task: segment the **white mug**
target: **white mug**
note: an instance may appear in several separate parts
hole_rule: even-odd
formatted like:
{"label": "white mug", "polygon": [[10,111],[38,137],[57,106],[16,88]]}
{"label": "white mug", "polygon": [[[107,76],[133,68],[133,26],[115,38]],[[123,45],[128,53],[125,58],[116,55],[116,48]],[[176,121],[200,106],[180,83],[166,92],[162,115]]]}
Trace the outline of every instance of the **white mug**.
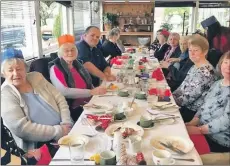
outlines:
{"label": "white mug", "polygon": [[174,165],[175,163],[175,159],[173,159],[171,153],[165,150],[154,150],[152,153],[153,162],[157,165]]}

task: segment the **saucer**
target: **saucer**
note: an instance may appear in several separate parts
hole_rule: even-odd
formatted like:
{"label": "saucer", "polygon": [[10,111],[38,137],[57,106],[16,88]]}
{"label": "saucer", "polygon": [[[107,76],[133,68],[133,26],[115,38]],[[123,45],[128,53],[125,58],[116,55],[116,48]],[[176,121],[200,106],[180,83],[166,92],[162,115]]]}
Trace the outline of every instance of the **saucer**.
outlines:
{"label": "saucer", "polygon": [[140,125],[140,121],[139,122],[138,120],[137,125],[143,128],[144,129],[148,129],[146,130],[151,129],[154,127],[154,122],[152,122],[151,126],[147,127],[149,128],[145,128],[141,126]]}

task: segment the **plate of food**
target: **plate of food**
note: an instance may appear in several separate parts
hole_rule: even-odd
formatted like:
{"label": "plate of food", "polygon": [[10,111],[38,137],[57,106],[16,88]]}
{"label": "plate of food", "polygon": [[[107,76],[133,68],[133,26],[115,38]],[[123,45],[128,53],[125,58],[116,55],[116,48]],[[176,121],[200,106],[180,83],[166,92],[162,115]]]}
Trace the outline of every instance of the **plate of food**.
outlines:
{"label": "plate of food", "polygon": [[125,123],[113,124],[111,124],[105,131],[106,135],[113,138],[114,134],[114,131],[119,130],[122,132],[122,135],[124,139],[132,135],[137,135],[142,137],[144,134],[144,130],[139,126],[135,124],[128,122]]}
{"label": "plate of food", "polygon": [[110,83],[107,87],[107,91],[115,91],[119,90],[119,86],[113,83]]}
{"label": "plate of food", "polygon": [[156,149],[167,150],[171,152],[173,154],[179,154],[174,151],[173,151],[163,145],[170,145],[174,148],[178,150],[178,149],[184,153],[188,153],[189,152],[193,149],[194,145],[192,141],[190,139],[177,136],[159,136],[152,138],[150,141],[151,146]]}
{"label": "plate of food", "polygon": [[85,146],[86,145],[87,145],[89,141],[89,138],[87,136],[75,134],[70,134],[62,137],[58,140],[58,144],[61,144],[61,146],[68,146],[69,144],[73,144],[77,143],[76,144],[81,141],[83,141]]}
{"label": "plate of food", "polygon": [[88,103],[85,105],[83,107],[85,111],[90,113],[93,114],[104,114],[111,111],[113,109],[113,105],[108,103],[100,102],[96,102],[94,103]]}

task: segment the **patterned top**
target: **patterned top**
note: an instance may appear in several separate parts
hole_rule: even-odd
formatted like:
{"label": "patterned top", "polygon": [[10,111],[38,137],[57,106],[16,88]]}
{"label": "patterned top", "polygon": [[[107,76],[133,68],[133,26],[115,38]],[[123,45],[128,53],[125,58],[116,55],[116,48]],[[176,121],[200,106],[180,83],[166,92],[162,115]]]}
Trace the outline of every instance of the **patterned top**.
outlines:
{"label": "patterned top", "polygon": [[189,109],[193,111],[197,111],[200,107],[202,103],[197,102],[197,101],[202,95],[205,91],[209,90],[209,89],[215,80],[216,78],[213,66],[212,65],[208,63],[201,66],[202,67],[196,67],[194,64],[190,69],[186,77],[182,83],[173,93],[174,98],[176,102],[179,106],[185,106]]}
{"label": "patterned top", "polygon": [[4,165],[8,165],[6,164],[13,165],[35,165],[37,162],[35,158],[34,157],[30,158],[27,158],[23,156],[25,153],[23,150],[18,147],[15,141],[12,136],[11,132],[9,130],[3,123],[2,117],[1,119],[1,164]]}
{"label": "patterned top", "polygon": [[211,87],[204,99],[204,103],[198,111],[195,116],[198,116],[200,119],[200,125],[208,124],[209,132],[207,136],[211,138],[214,141],[218,143],[223,146],[230,147],[230,95],[230,86],[223,86],[222,84],[222,80],[219,80],[214,83]]}

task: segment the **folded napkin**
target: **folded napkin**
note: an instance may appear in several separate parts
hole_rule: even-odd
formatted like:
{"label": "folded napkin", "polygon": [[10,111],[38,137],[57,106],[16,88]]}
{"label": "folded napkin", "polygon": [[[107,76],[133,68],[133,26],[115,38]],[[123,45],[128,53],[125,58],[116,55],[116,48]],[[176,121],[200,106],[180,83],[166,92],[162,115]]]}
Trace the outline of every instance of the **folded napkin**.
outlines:
{"label": "folded napkin", "polygon": [[40,159],[37,163],[36,165],[49,165],[49,164],[52,159],[52,157],[51,156],[48,148],[47,145],[42,145],[44,146],[40,147],[41,154],[41,158]]}
{"label": "folded napkin", "polygon": [[98,126],[100,126],[104,129],[106,129],[111,122],[114,121],[114,117],[111,115],[107,115],[97,116],[99,115],[86,114],[86,116],[88,119],[92,119],[97,122],[98,122],[102,123]]}
{"label": "folded napkin", "polygon": [[152,72],[152,78],[154,78],[158,81],[162,81],[164,78],[163,72],[162,72],[160,68],[158,68]]}
{"label": "folded napkin", "polygon": [[198,135],[190,135],[189,134],[190,138],[194,144],[194,146],[199,154],[200,155],[206,154],[210,153],[210,150],[209,145],[204,135],[200,134]]}

